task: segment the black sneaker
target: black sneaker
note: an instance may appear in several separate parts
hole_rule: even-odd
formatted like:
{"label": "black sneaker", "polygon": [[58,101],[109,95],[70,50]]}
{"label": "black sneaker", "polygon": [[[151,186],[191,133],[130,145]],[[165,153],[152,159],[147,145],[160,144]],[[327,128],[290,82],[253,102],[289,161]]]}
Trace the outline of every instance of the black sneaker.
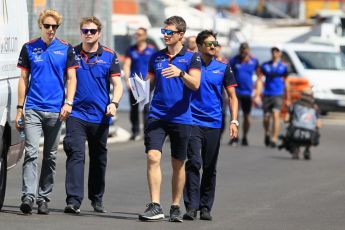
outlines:
{"label": "black sneaker", "polygon": [[77,208],[77,206],[72,204],[69,204],[65,207],[64,212],[65,213],[76,214],[80,214],[80,210],[78,206]]}
{"label": "black sneaker", "polygon": [[47,202],[43,200],[44,201],[39,201],[37,202],[38,208],[37,213],[39,214],[48,215],[49,213],[48,203]]}
{"label": "black sneaker", "polygon": [[309,148],[306,148],[304,152],[304,159],[306,160],[310,160],[311,158],[311,154]]}
{"label": "black sneaker", "polygon": [[233,138],[232,140],[231,138],[228,144],[235,147],[236,146],[238,145],[238,138]]}
{"label": "black sneaker", "polygon": [[200,219],[202,220],[206,220],[211,221],[212,219],[212,217],[209,210],[206,208],[202,208],[200,211]]}
{"label": "black sneaker", "polygon": [[137,141],[141,139],[141,136],[139,134],[135,133],[136,134],[132,134],[130,138],[130,140],[135,141]]}
{"label": "black sneaker", "polygon": [[104,213],[106,213],[107,212],[104,207],[102,202],[98,201],[94,201],[96,202],[92,202],[91,204],[94,209],[95,212]]}
{"label": "black sneaker", "polygon": [[32,200],[29,198],[25,198],[21,204],[20,206],[20,210],[25,214],[31,214],[32,212],[33,204],[33,200]]}
{"label": "black sneaker", "polygon": [[194,209],[187,209],[187,212],[183,215],[183,219],[186,220],[195,220],[197,216],[197,211]]}
{"label": "black sneaker", "polygon": [[265,135],[265,137],[264,142],[266,147],[268,147],[269,146],[271,142],[270,137],[269,135]]}
{"label": "black sneaker", "polygon": [[183,220],[181,216],[180,206],[176,205],[171,205],[170,214],[169,222],[183,222]]}
{"label": "black sneaker", "polygon": [[249,145],[248,141],[246,137],[243,137],[241,143],[242,146],[248,146]]}
{"label": "black sneaker", "polygon": [[160,205],[161,204],[155,203],[150,203],[145,206],[147,207],[144,213],[139,215],[139,220],[144,221],[155,221],[160,220],[165,218],[163,211]]}
{"label": "black sneaker", "polygon": [[277,146],[276,142],[272,141],[270,143],[270,147],[272,148],[276,148]]}

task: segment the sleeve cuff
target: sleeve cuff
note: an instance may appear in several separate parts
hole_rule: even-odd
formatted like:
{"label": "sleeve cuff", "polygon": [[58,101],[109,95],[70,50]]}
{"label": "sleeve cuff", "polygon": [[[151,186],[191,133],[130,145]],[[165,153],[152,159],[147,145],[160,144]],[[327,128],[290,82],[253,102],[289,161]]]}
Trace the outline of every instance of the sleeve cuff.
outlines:
{"label": "sleeve cuff", "polygon": [[71,66],[66,69],[76,69],[80,67],[79,65],[74,65],[76,66]]}
{"label": "sleeve cuff", "polygon": [[231,84],[233,85],[229,85],[225,88],[232,88],[238,86],[238,84]]}
{"label": "sleeve cuff", "polygon": [[29,68],[24,67],[19,65],[17,65],[17,68],[27,71],[29,71]]}

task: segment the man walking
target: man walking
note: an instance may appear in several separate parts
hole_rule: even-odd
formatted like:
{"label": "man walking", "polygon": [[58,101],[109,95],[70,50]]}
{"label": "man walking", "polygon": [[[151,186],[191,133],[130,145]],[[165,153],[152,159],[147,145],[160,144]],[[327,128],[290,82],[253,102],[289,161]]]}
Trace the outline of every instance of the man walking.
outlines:
{"label": "man walking", "polygon": [[[287,65],[282,62],[280,58],[281,54],[280,49],[276,47],[272,47],[271,52],[272,56],[272,60],[269,61],[262,64],[261,69],[264,76],[265,74],[265,80],[263,94],[263,108],[264,116],[263,123],[265,135],[264,141],[265,145],[274,148],[277,144],[280,126],[280,113],[284,92],[286,89],[287,97],[286,102],[288,107],[291,103],[290,102],[289,87],[287,84],[285,88],[285,80],[288,74],[287,71]],[[262,84],[260,80],[258,86],[258,91],[261,92]],[[270,128],[270,121],[273,120],[272,125],[272,131]]]}
{"label": "man walking", "polygon": [[[205,220],[212,220],[211,212],[215,195],[216,181],[216,168],[219,151],[220,143],[222,120],[222,96],[223,88],[225,88],[229,99],[231,119],[229,129],[231,139],[236,138],[238,132],[237,128],[239,124],[237,120],[238,108],[238,103],[234,87],[237,85],[230,66],[215,59],[217,43],[216,38],[216,34],[208,30],[204,30],[198,34],[196,40],[201,57],[202,67],[200,89],[193,94],[191,105],[194,127],[193,125],[192,132],[188,146],[186,168],[186,183],[184,191],[184,201],[187,212],[183,215],[183,219],[190,220],[194,220],[197,215],[197,210],[200,210],[200,219]],[[203,172],[200,181],[200,171],[201,167]]]}
{"label": "man walking", "polygon": [[[125,58],[123,67],[125,75],[125,80],[129,94],[130,100],[130,119],[132,126],[132,134],[129,140],[138,140],[140,137],[139,132],[140,134],[139,109],[139,104],[136,104],[136,101],[130,89],[129,78],[136,74],[140,76],[146,77],[148,71],[149,61],[152,55],[156,50],[153,46],[147,43],[147,30],[141,27],[136,30],[135,36],[136,44],[130,47],[129,48],[126,53],[126,58]],[[149,106],[145,106],[144,109],[143,119],[143,123],[145,124],[148,107]]]}
{"label": "man walking", "polygon": [[[84,173],[85,151],[85,142],[88,141],[90,163],[89,167],[88,186],[88,197],[95,212],[106,212],[103,205],[103,197],[105,186],[105,177],[107,161],[107,150],[106,146],[111,118],[116,115],[117,107],[123,92],[120,76],[120,68],[116,54],[110,49],[103,46],[99,43],[102,29],[102,25],[98,18],[92,16],[83,18],[80,23],[80,31],[82,43],[74,48],[78,56],[80,67],[77,71],[77,77],[78,83],[72,113],[66,123],[66,135],[63,142],[65,151],[67,156],[66,165],[66,179],[65,183],[67,196],[66,201],[65,213],[79,213],[81,204],[84,196]],[[109,90],[110,81],[113,85],[113,97],[110,101],[109,94]]]}
{"label": "man walking", "polygon": [[[31,214],[35,198],[38,205],[38,214],[49,214],[48,204],[54,183],[56,164],[56,157],[60,134],[61,122],[67,119],[71,111],[76,87],[76,73],[75,68],[78,68],[73,47],[66,42],[56,37],[56,32],[62,21],[62,17],[56,10],[46,10],[40,13],[38,20],[38,25],[41,31],[41,37],[33,40],[25,44],[22,48],[17,66],[21,69],[21,75],[18,85],[18,100],[16,122],[17,128],[23,128],[19,121],[24,118],[25,134],[25,153],[23,167],[22,202],[19,209],[25,214]],[[42,130],[44,138],[43,155],[41,172],[39,180],[38,193],[36,199],[37,185],[37,166],[39,146]],[[67,86],[66,101],[65,98],[65,73]],[[24,101],[25,103],[25,113],[23,113]]]}
{"label": "man walking", "polygon": [[[236,89],[237,96],[243,113],[243,121],[242,136],[241,145],[245,146],[249,146],[247,135],[249,131],[251,122],[250,116],[252,104],[252,96],[256,102],[260,97],[260,92],[254,90],[254,81],[253,79],[255,72],[258,78],[261,76],[258,60],[250,54],[250,48],[248,43],[241,43],[239,50],[239,54],[234,57],[229,61],[232,69],[234,72],[238,86]],[[229,144],[233,145],[237,145],[238,138],[230,140]]]}
{"label": "man walking", "polygon": [[160,30],[164,37],[164,41],[167,47],[153,55],[150,62],[149,75],[151,82],[154,87],[154,92],[145,133],[145,142],[147,157],[147,176],[151,202],[147,206],[145,212],[139,215],[139,219],[144,221],[151,220],[158,220],[164,218],[163,210],[160,204],[160,190],[162,178],[160,164],[163,144],[166,136],[169,136],[171,144],[171,162],[173,171],[172,180],[172,202],[169,221],[174,222],[182,222],[180,207],[180,201],[183,191],[185,180],[185,161],[187,153],[187,147],[191,131],[192,119],[190,107],[190,101],[193,90],[198,90],[200,83],[200,58],[197,53],[190,52],[183,46],[181,41],[186,30],[186,24],[183,18],[176,16],[172,16],[164,21],[165,26]]}

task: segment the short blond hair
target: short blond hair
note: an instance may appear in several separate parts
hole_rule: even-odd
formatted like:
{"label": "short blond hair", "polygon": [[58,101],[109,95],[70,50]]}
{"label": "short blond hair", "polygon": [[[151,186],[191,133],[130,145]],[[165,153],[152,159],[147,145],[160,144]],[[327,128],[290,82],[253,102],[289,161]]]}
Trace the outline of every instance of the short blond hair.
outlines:
{"label": "short blond hair", "polygon": [[89,23],[94,23],[97,27],[98,31],[101,32],[102,28],[102,24],[98,18],[94,16],[89,16],[91,17],[85,17],[81,19],[80,24],[80,29],[82,29],[83,25]]}
{"label": "short blond hair", "polygon": [[38,21],[38,23],[39,27],[42,23],[43,24],[44,19],[48,17],[51,17],[55,19],[57,23],[57,25],[61,25],[62,21],[62,15],[58,12],[55,10],[51,9],[47,9],[47,10],[42,11],[39,16]]}

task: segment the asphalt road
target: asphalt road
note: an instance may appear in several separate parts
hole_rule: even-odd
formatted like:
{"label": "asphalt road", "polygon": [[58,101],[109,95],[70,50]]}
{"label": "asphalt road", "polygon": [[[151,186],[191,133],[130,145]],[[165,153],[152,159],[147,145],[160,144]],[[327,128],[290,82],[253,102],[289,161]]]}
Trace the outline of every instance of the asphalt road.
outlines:
{"label": "asphalt road", "polygon": [[[90,203],[86,198],[81,207],[81,214],[77,216],[64,214],[65,200],[64,180],[65,174],[65,156],[63,151],[59,151],[56,182],[50,205],[51,214],[47,216],[42,216],[35,213],[30,216],[24,216],[19,212],[21,179],[21,164],[9,171],[7,192],[3,210],[0,214],[0,230],[67,229],[97,229],[181,229],[264,230],[345,230],[345,150],[345,140],[344,135],[345,127],[344,116],[335,118],[325,119],[322,131],[321,145],[317,148],[312,149],[312,161],[291,160],[288,153],[264,147],[260,118],[255,118],[249,137],[250,147],[231,147],[227,145],[227,137],[223,138],[219,160],[216,199],[212,213],[214,218],[212,222],[197,220],[193,222],[175,223],[170,223],[166,221],[151,223],[145,223],[137,221],[137,213],[143,211],[148,200],[148,191],[146,181],[146,161],[144,150],[143,141],[116,143],[109,144],[109,148],[106,191],[104,200],[108,213],[104,214],[99,214],[92,212]],[[162,203],[165,213],[168,214],[171,194],[170,179],[169,143],[165,148],[162,164],[164,182],[162,188]],[[119,124],[129,131],[129,122],[125,113],[121,113],[119,117]]]}

